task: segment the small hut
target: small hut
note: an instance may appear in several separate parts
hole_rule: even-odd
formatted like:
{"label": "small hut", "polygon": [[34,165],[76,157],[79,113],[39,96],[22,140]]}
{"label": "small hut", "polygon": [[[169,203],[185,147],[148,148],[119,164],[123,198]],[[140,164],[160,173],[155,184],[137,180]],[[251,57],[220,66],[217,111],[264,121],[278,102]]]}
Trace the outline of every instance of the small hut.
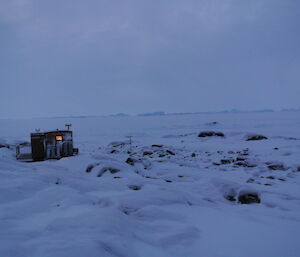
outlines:
{"label": "small hut", "polygon": [[30,158],[34,161],[41,161],[49,159],[59,159],[63,157],[73,156],[73,155],[78,153],[78,148],[73,148],[73,136],[72,131],[68,130],[53,130],[55,131],[39,132],[31,133],[31,154],[28,155],[28,152],[26,155],[22,154],[20,150],[20,146],[17,146],[16,151],[17,159],[26,159]]}

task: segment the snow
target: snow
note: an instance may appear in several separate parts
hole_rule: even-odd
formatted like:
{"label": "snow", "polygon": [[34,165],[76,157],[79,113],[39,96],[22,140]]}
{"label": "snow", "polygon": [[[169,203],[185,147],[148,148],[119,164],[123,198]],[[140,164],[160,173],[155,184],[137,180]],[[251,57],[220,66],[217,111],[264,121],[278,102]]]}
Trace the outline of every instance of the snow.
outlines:
{"label": "snow", "polygon": [[[0,141],[12,145],[29,140],[29,134],[37,128],[44,130],[63,128],[64,123],[72,123],[75,145],[79,150],[79,155],[63,159],[28,163],[16,161],[13,147],[0,149],[0,257],[19,257],[110,257],[114,256],[123,257],[201,257],[300,257],[300,247],[298,240],[300,233],[300,134],[300,112],[273,112],[267,113],[206,114],[162,116],[71,118],[0,120]],[[239,194],[258,194],[261,203],[241,204],[238,200]],[[225,137],[209,137],[199,138],[198,134],[204,131],[224,132]],[[269,139],[245,141],[248,135],[263,135]],[[271,169],[267,166],[276,164],[280,169]],[[127,136],[132,136],[132,144]]]}

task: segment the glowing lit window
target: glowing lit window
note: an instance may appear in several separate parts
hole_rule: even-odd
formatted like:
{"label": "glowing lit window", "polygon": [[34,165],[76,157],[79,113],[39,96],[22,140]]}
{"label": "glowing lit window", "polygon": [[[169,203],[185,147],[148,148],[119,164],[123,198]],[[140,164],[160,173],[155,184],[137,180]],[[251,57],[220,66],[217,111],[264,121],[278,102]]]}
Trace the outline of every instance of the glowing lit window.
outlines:
{"label": "glowing lit window", "polygon": [[56,141],[62,141],[63,140],[62,136],[56,136]]}

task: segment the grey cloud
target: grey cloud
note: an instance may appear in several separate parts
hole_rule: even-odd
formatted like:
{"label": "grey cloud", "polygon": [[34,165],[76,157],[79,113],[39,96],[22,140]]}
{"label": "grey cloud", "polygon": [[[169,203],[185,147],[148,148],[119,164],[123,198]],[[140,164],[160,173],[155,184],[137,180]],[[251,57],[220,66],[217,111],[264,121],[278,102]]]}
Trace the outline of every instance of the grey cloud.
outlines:
{"label": "grey cloud", "polygon": [[[1,102],[0,117],[19,116],[34,116],[96,114],[106,114],[116,112],[128,112],[135,113],[147,111],[163,110],[172,112],[218,110],[228,108],[251,109],[297,107],[298,101],[300,76],[298,72],[300,52],[300,36],[298,32],[300,6],[297,0],[283,1],[276,0],[248,1],[227,0],[177,1],[57,1],[13,0],[11,5],[8,0],[0,3],[0,27],[3,38],[0,53],[2,57],[0,74],[3,79],[1,91],[8,96]],[[3,10],[9,8],[4,16]],[[22,105],[21,109],[15,106]]]}

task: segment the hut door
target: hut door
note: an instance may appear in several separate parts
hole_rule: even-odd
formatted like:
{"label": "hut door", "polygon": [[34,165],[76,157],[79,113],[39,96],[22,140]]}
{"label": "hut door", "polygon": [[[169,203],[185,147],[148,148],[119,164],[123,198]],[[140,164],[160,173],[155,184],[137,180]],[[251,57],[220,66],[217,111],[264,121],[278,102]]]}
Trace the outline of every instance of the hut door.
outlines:
{"label": "hut door", "polygon": [[31,140],[32,154],[32,158],[35,160],[44,160],[45,158],[45,152],[44,137],[42,136],[35,136],[37,137],[32,137]]}

